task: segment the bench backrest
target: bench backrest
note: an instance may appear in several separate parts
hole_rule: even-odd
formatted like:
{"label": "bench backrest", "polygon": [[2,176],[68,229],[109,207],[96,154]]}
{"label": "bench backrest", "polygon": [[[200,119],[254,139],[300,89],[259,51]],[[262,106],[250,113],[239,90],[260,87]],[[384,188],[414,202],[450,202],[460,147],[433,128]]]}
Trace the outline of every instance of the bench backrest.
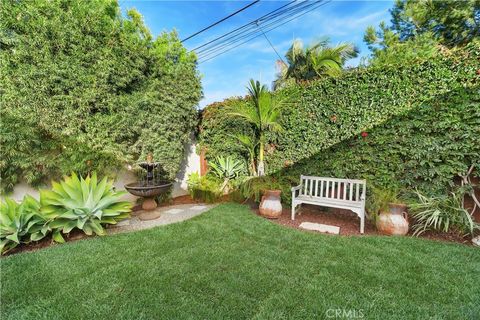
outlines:
{"label": "bench backrest", "polygon": [[310,196],[316,198],[337,200],[357,202],[361,202],[365,201],[366,191],[366,180],[344,179],[310,176],[305,176],[301,175],[301,184],[300,195]]}

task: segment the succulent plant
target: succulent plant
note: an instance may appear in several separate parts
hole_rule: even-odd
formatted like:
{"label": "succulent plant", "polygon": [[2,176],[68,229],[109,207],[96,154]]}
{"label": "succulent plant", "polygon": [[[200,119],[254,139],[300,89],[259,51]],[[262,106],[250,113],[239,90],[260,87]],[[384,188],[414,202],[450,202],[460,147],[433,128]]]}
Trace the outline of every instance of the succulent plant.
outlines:
{"label": "succulent plant", "polygon": [[28,243],[32,241],[37,241],[45,237],[49,230],[46,219],[44,217],[40,212],[40,204],[37,200],[27,194],[20,204],[10,198],[6,197],[0,204],[0,252],[5,253],[12,249],[21,243]]}
{"label": "succulent plant", "polygon": [[52,182],[52,190],[41,190],[40,197],[41,210],[42,214],[50,220],[49,226],[53,229],[53,239],[58,242],[64,241],[60,231],[66,234],[76,228],[80,229],[88,235],[94,234],[101,235],[105,233],[102,225],[109,224],[115,224],[119,221],[128,217],[132,207],[131,203],[126,201],[122,201],[121,197],[127,193],[114,191],[113,182],[105,178],[98,182],[96,172],[84,179],[73,173],[70,177],[65,177],[63,181],[59,182]]}

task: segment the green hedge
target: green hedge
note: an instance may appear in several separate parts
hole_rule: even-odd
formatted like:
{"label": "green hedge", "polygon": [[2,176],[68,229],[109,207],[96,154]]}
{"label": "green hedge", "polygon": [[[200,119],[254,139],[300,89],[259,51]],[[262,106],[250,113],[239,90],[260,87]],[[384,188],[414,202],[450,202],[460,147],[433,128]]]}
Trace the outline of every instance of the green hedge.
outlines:
{"label": "green hedge", "polygon": [[[395,69],[366,68],[353,70],[336,79],[325,79],[287,88],[276,93],[289,102],[284,109],[282,122],[285,132],[279,135],[270,137],[271,143],[267,149],[266,159],[268,172],[287,182],[294,181],[301,174],[308,174],[356,178],[366,178],[378,186],[402,188],[416,187],[432,192],[444,189],[452,182],[457,173],[465,172],[469,165],[480,162],[480,118],[479,91],[480,43],[472,43],[469,47],[449,52],[429,62]],[[213,126],[213,119],[222,118],[225,106],[218,104],[205,110],[208,115],[202,123],[201,142],[207,150],[207,156],[212,157],[226,151],[235,152],[232,140],[218,138],[237,131],[243,131],[244,127],[232,127],[232,119],[219,126]],[[229,104],[246,102],[228,100]],[[367,132],[368,136],[363,138],[361,132]]]}
{"label": "green hedge", "polygon": [[202,96],[200,78],[196,66],[196,57],[182,46],[175,33],[164,33],[153,39],[138,13],[132,9],[124,18],[116,0],[72,1],[35,1],[2,1],[0,8],[0,63],[1,143],[0,169],[3,190],[10,190],[21,178],[34,185],[74,171],[82,175],[95,170],[101,174],[114,172],[145,157],[148,152],[154,152],[154,158],[162,163],[168,176],[174,177],[183,158],[184,147],[197,123],[196,105]]}

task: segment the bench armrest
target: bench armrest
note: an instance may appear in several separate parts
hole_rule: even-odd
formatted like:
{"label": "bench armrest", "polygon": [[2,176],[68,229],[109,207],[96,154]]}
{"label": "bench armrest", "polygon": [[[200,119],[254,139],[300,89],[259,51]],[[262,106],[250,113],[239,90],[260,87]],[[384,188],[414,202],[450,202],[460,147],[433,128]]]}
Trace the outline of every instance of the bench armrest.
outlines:
{"label": "bench armrest", "polygon": [[299,186],[292,187],[291,190],[293,192],[301,189],[302,185],[297,185]]}

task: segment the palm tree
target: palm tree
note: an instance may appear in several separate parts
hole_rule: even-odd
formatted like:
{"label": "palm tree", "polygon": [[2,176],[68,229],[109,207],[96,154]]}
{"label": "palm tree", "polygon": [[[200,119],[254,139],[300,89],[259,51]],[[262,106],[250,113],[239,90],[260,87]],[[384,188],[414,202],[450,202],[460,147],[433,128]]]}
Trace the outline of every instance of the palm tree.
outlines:
{"label": "palm tree", "polygon": [[325,38],[305,48],[300,40],[295,40],[285,55],[287,62],[279,62],[279,67],[280,71],[277,75],[277,79],[274,82],[274,88],[278,88],[285,84],[290,78],[296,81],[309,80],[325,76],[333,77],[338,76],[342,72],[344,64],[347,60],[358,56],[358,50],[354,45],[347,43],[341,43],[336,46],[329,46],[329,40]]}
{"label": "palm tree", "polygon": [[279,132],[283,130],[279,122],[281,102],[275,100],[265,85],[262,85],[257,81],[250,80],[249,86],[247,88],[252,97],[253,104],[247,104],[243,107],[229,113],[232,116],[243,118],[247,122],[254,126],[256,142],[252,145],[259,145],[258,149],[257,174],[263,176],[265,172],[264,167],[264,147],[266,142],[266,132]]}
{"label": "palm tree", "polygon": [[232,136],[237,139],[246,151],[247,151],[248,155],[249,171],[251,175],[257,175],[256,165],[255,164],[255,153],[258,143],[255,138],[249,135],[243,134],[237,134]]}

